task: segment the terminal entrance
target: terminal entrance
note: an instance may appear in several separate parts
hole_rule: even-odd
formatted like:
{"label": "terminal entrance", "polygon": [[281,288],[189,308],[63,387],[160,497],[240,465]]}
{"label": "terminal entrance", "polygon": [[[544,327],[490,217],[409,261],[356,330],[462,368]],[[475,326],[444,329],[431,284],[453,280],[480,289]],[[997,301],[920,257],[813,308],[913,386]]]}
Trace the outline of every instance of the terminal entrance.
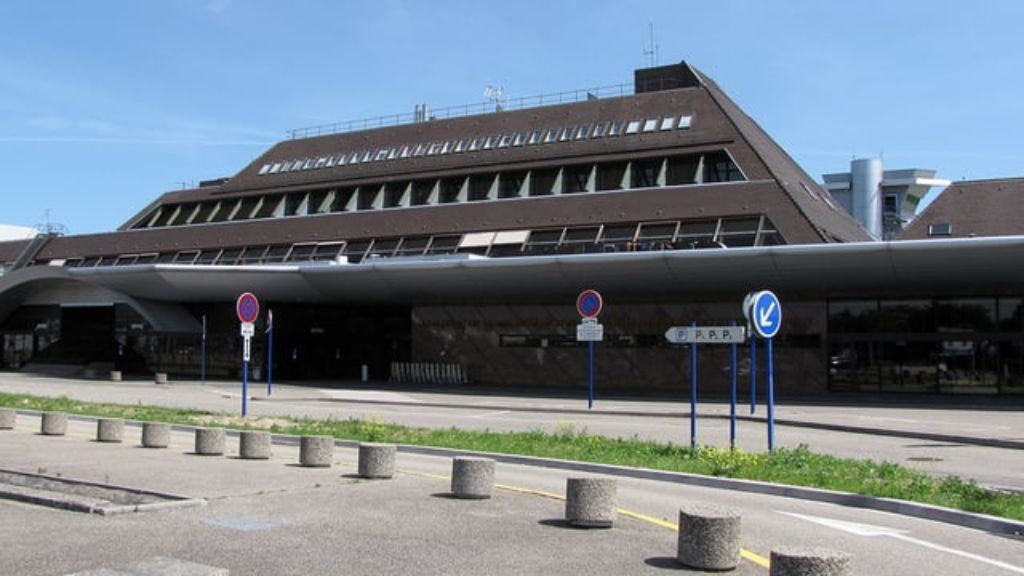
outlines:
{"label": "terminal entrance", "polygon": [[411,310],[407,307],[369,307],[347,308],[313,306],[274,305],[274,379],[325,379],[360,380],[363,364],[367,367],[369,380],[387,379],[391,362],[407,360],[411,357]]}

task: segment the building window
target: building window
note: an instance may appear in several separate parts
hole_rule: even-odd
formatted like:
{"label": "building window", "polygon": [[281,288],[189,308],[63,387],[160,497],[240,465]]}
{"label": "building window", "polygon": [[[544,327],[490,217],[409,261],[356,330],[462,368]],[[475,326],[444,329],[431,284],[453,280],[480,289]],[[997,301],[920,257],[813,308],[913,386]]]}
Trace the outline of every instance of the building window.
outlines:
{"label": "building window", "polygon": [[930,237],[939,236],[952,236],[952,225],[949,223],[937,223],[935,224],[929,224],[928,229],[928,234]]}
{"label": "building window", "polygon": [[742,181],[744,178],[738,167],[732,160],[727,153],[723,151],[706,155],[704,162],[705,170],[704,181],[709,183],[718,182]]}
{"label": "building window", "polygon": [[643,188],[654,187],[658,185],[658,178],[663,160],[657,159],[637,161],[633,162],[631,188]]}

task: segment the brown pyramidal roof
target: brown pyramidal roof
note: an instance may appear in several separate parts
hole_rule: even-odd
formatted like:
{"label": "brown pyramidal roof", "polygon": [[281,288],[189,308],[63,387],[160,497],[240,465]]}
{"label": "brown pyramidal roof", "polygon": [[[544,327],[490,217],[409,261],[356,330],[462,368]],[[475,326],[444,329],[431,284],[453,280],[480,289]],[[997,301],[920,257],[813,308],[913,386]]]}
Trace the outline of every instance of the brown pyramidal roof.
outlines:
{"label": "brown pyramidal roof", "polygon": [[1024,234],[1024,177],[1003,179],[979,180],[955,182],[945,189],[900,235],[899,240],[924,239],[932,238],[1006,236]]}

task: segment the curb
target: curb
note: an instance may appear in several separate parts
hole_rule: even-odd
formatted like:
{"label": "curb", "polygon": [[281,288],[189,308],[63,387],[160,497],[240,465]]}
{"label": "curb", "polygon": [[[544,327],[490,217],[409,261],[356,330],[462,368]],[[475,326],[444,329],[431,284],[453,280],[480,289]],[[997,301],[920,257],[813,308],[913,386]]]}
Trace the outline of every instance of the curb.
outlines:
{"label": "curb", "polygon": [[[490,458],[503,463],[553,469],[578,471],[622,477],[657,481],[785,497],[887,512],[1000,534],[1014,536],[1024,536],[1024,522],[921,503],[836,491],[740,479],[735,479],[676,472],[500,453],[397,444],[398,452],[442,457],[475,456]],[[272,445],[298,446],[300,436],[271,434]],[[335,446],[357,448],[361,442],[352,440],[335,439]],[[183,432],[194,431],[198,426],[171,425],[172,430]],[[75,415],[68,418],[79,421],[96,421],[98,417]],[[126,426],[141,427],[143,421],[125,420]],[[226,435],[237,438],[240,431],[228,429]],[[28,415],[39,415],[38,411],[18,411]]]}

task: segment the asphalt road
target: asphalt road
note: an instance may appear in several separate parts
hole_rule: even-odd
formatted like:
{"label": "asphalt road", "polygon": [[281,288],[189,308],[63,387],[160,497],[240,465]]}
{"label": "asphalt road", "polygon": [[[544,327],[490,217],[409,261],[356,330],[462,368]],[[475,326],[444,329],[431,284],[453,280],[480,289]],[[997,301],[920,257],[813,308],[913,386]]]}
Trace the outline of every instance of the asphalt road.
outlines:
{"label": "asphalt road", "polygon": [[[689,401],[596,400],[594,410],[587,410],[585,398],[548,398],[505,395],[399,390],[386,387],[323,388],[276,385],[273,396],[267,399],[265,384],[255,383],[251,389],[250,416],[308,416],[316,418],[363,418],[414,426],[510,431],[575,429],[616,437],[636,437],[689,445]],[[1024,412],[1019,410],[873,406],[791,405],[781,402],[776,407],[776,419],[794,424],[776,426],[776,445],[794,447],[805,443],[813,450],[845,457],[891,461],[937,475],[954,475],[971,479],[987,486],[1024,492],[1024,449],[982,445],[994,441],[1024,447]],[[90,401],[151,404],[239,413],[241,403],[239,382],[173,382],[165,387],[146,382],[114,382],[52,378],[27,374],[1,373],[0,391],[56,396],[63,395]],[[729,445],[728,404],[709,402],[698,404],[698,443],[717,447]],[[764,405],[758,407],[757,421],[741,420],[737,423],[737,446],[750,452],[767,450]],[[821,425],[846,427],[860,432],[820,429]],[[749,405],[739,406],[739,415],[749,417]],[[936,440],[933,436],[953,438]]]}
{"label": "asphalt road", "polygon": [[[1024,574],[1024,541],[914,518],[828,504],[629,478],[619,478],[620,517],[612,530],[581,530],[565,527],[562,518],[566,471],[498,463],[495,480],[502,486],[489,501],[463,501],[447,498],[450,458],[399,453],[395,480],[365,481],[353,477],[357,457],[354,449],[337,447],[332,469],[299,468],[296,448],[276,445],[270,461],[244,461],[229,457],[192,456],[193,436],[177,431],[167,451],[137,448],[139,430],[127,428],[125,444],[94,443],[95,424],[72,420],[68,437],[39,436],[38,418],[21,415],[15,431],[0,431],[0,467],[207,498],[205,507],[103,517],[0,501],[0,572],[14,574],[109,574],[140,563],[176,563],[194,575],[218,568],[233,574],[481,574],[594,573],[651,574],[680,569],[673,561],[677,534],[672,528],[679,505],[689,502],[718,503],[738,509],[743,517],[742,545],[754,560],[742,561],[738,574],[767,574],[758,560],[777,546],[823,546],[852,553],[857,574],[926,574],[930,576],[974,574]],[[228,455],[237,454],[237,442],[229,438]]]}

